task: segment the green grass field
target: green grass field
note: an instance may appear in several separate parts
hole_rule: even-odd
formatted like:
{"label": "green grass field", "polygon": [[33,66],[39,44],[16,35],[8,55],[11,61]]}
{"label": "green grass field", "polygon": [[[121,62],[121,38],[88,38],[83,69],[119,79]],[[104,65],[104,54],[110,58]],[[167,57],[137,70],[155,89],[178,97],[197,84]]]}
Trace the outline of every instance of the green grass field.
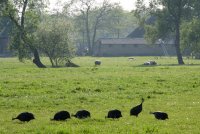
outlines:
{"label": "green grass field", "polygon": [[[50,64],[47,59],[43,59],[44,63],[49,65],[49,68],[43,69],[36,68],[29,60],[22,64],[15,58],[0,58],[0,134],[14,134],[19,133],[25,134],[29,133],[40,134],[126,134],[157,134],[200,134],[200,61],[184,59],[186,64],[178,67],[176,58],[144,57],[135,57],[135,60],[129,61],[127,57],[102,58],[92,57],[82,57],[73,59],[73,62],[81,66],[78,68],[50,68]],[[62,110],[66,110],[73,113],[81,109],[88,109],[91,113],[91,119],[80,120],[73,118],[67,121],[58,122],[50,121],[56,111]],[[35,114],[36,119],[27,123],[23,123],[16,120],[12,121],[11,119],[23,111],[28,111]],[[138,118],[129,116],[129,112],[132,107],[139,104],[142,97],[145,99],[142,112]],[[118,109],[122,111],[123,117],[118,120],[104,119],[110,109]],[[169,120],[164,121],[156,120],[153,115],[148,114],[151,111],[163,111],[167,112],[169,116]],[[141,66],[148,59],[157,60],[158,66]],[[96,58],[102,61],[102,65],[98,67],[94,67],[94,62]]]}

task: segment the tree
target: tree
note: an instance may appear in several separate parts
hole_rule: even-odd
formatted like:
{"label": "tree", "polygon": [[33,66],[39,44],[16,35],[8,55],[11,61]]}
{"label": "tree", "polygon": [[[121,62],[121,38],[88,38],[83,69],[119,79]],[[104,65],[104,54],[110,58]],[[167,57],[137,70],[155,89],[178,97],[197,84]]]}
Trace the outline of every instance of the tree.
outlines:
{"label": "tree", "polygon": [[200,4],[199,0],[191,0],[191,10],[192,8],[191,12],[192,11],[191,15],[193,16],[191,17],[200,18]]}
{"label": "tree", "polygon": [[190,49],[191,53],[196,57],[194,58],[200,58],[200,26],[199,28],[200,24],[200,19],[195,18],[189,22],[186,22],[181,25],[181,41],[183,49],[188,48],[186,49]]}
{"label": "tree", "polygon": [[93,49],[94,46],[97,33],[97,31],[101,26],[101,24],[104,19],[104,17],[108,15],[111,9],[114,5],[110,4],[107,0],[104,0],[101,4],[102,5],[100,6],[95,6],[100,4],[95,3],[97,1],[91,0],[81,0],[75,3],[79,6],[76,7],[76,9],[78,12],[78,17],[83,20],[82,21],[84,25],[83,31],[84,30],[85,30],[86,38],[89,51],[89,55],[92,55]]}
{"label": "tree", "polygon": [[6,6],[7,0],[1,0],[0,3],[0,8],[1,6],[0,11],[0,34],[4,31],[5,27],[5,23],[2,22],[6,19],[5,18],[3,14],[5,10]]}
{"label": "tree", "polygon": [[[147,15],[152,15],[157,17],[157,19],[156,24],[152,27],[150,27],[147,32],[157,32],[157,34],[153,34],[153,36],[154,40],[156,35],[158,38],[156,39],[160,38],[164,39],[172,35],[173,36],[175,37],[175,45],[178,62],[178,64],[184,64],[183,57],[182,59],[182,54],[180,48],[180,27],[182,23],[182,20],[186,19],[189,14],[190,16],[190,12],[192,8],[192,1],[188,0],[151,0],[149,3],[149,7],[145,7],[145,9],[143,4],[142,8],[143,6],[144,10],[147,10],[149,14]],[[137,0],[137,2],[139,6],[137,7],[140,7],[143,2],[145,0]],[[150,35],[147,37],[151,38],[151,33],[147,34]],[[136,9],[140,11],[140,9],[138,8]]]}
{"label": "tree", "polygon": [[6,6],[6,4],[8,0],[1,0],[0,3],[0,8],[1,6],[0,11],[0,17],[4,16],[3,15],[3,11],[5,10]]}
{"label": "tree", "polygon": [[37,48],[37,47],[32,44],[33,40],[32,35],[35,31],[37,29],[37,25],[40,18],[41,10],[42,9],[44,8],[44,1],[42,0],[13,0],[11,1],[6,1],[6,7],[4,11],[4,15],[9,17],[15,25],[15,30],[14,28],[13,33],[12,40],[13,38],[12,48],[18,51],[18,56],[20,61],[21,61],[25,58],[29,58],[30,57],[30,53],[33,53],[34,58],[33,61],[39,68],[45,68],[45,67],[40,60],[39,54]]}
{"label": "tree", "polygon": [[74,55],[75,51],[74,47],[72,43],[71,35],[73,31],[72,29],[72,25],[69,20],[68,21],[65,17],[57,15],[52,15],[43,20],[39,27],[37,31],[38,46],[42,52],[48,56],[52,65],[52,67],[57,67],[65,62],[70,62],[70,60]]}
{"label": "tree", "polygon": [[121,6],[117,5],[113,8],[112,8],[110,12],[105,18],[102,25],[104,26],[101,28],[102,32],[100,36],[100,37],[117,38],[123,38],[127,36],[127,33],[131,33],[132,31],[136,26],[136,17],[130,12],[123,10]]}
{"label": "tree", "polygon": [[195,58],[200,59],[200,39],[199,41],[200,36],[199,31],[200,33],[200,27],[199,29],[200,21],[200,4],[198,0],[191,0],[190,7],[191,11],[190,13],[190,17],[187,17],[188,19],[184,21],[182,25],[181,26],[181,39],[182,49],[189,49],[191,53],[192,56],[195,56]]}
{"label": "tree", "polygon": [[[96,30],[95,41],[100,38],[123,38],[127,36],[127,33],[130,33],[136,26],[135,20],[136,20],[135,16],[130,12],[126,11],[123,10],[122,7],[116,4],[111,8],[110,8],[109,12],[103,17]],[[87,54],[87,51],[85,51],[87,46],[87,38],[86,34],[87,32],[85,26],[85,22],[84,18],[82,14],[79,14],[79,15],[75,17],[74,22],[76,26],[77,34],[76,38],[79,50],[78,54]],[[98,13],[96,10],[91,10],[90,12],[89,27],[91,32],[90,33],[91,39],[95,27],[93,27],[94,22],[96,17]],[[93,48],[95,45],[96,44],[93,44]]]}

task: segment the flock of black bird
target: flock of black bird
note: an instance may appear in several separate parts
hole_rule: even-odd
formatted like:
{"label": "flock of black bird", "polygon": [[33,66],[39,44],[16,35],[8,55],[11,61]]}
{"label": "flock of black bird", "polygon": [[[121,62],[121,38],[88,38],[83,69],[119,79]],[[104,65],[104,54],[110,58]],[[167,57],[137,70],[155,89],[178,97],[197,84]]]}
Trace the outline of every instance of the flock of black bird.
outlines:
{"label": "flock of black bird", "polygon": [[[67,111],[58,111],[51,120],[57,121],[61,121],[66,120],[71,118],[70,115],[71,114]],[[28,112],[22,112],[24,113],[20,113],[16,118],[12,118],[12,120],[18,119],[19,120],[25,122],[29,122],[31,120],[35,119],[34,115],[32,113]],[[72,113],[71,117],[72,116],[79,119],[83,119],[91,117],[91,115],[89,111],[85,110],[79,110],[81,111],[77,111],[77,112],[74,116]],[[142,100],[141,104],[138,105],[134,107],[130,110],[130,116],[134,116],[138,117],[138,116],[142,111],[142,105],[144,101],[143,97]],[[122,117],[121,111],[116,109],[114,110],[110,110],[105,118],[108,118],[117,119],[121,117]],[[164,120],[168,119],[168,114],[164,112],[157,111],[155,112],[151,112],[149,113],[154,115],[156,119],[160,120]]]}

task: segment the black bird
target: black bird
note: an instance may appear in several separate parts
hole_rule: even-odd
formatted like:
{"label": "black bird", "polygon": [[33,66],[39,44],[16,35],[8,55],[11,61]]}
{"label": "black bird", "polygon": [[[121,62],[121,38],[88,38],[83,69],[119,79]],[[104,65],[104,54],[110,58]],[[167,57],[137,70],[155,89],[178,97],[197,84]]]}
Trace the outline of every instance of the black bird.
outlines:
{"label": "black bird", "polygon": [[25,122],[27,121],[28,122],[31,120],[35,119],[34,115],[32,113],[26,112],[22,112],[24,113],[20,113],[16,118],[12,118],[12,120],[18,119],[19,120]]}
{"label": "black bird", "polygon": [[50,120],[53,120],[58,121],[65,120],[70,118],[70,115],[68,111],[60,111],[55,114],[53,119]]}
{"label": "black bird", "polygon": [[141,100],[142,100],[141,104],[138,105],[134,107],[130,110],[130,115],[132,116],[136,116],[137,118],[139,114],[142,110],[142,105],[144,101],[143,97]]}
{"label": "black bird", "polygon": [[104,118],[109,118],[116,119],[122,117],[121,111],[116,109],[115,110],[111,110],[109,111],[107,116]]}
{"label": "black bird", "polygon": [[78,112],[74,115],[71,115],[77,118],[82,119],[86,118],[91,117],[91,115],[89,111],[85,110],[79,110],[81,111],[76,111]]}
{"label": "black bird", "polygon": [[154,114],[155,118],[159,120],[163,120],[168,119],[168,114],[164,112],[156,111],[158,112],[150,112],[150,114]]}

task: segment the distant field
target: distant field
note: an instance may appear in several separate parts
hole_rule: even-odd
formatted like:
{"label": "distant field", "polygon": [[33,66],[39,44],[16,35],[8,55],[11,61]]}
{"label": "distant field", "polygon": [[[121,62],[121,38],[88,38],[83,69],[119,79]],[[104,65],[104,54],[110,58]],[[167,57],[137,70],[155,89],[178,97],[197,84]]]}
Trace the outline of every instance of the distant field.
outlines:
{"label": "distant field", "polygon": [[[158,57],[135,57],[135,60],[130,61],[127,57],[102,58],[92,57],[77,57],[72,61],[82,67],[76,68],[50,68],[50,64],[47,59],[42,59],[49,68],[43,69],[36,68],[29,60],[22,64],[15,58],[0,58],[0,134],[30,133],[37,134],[126,134],[191,134],[200,134],[200,60],[184,59],[186,65],[181,66],[177,65],[177,61],[175,57],[170,58]],[[66,110],[73,113],[81,109],[88,109],[91,113],[91,119],[80,120],[73,118],[67,121],[61,122],[50,121],[56,111],[62,110]],[[12,121],[11,118],[24,111],[29,111],[35,114],[36,119],[27,123],[22,123],[18,121]],[[138,118],[129,116],[129,112],[132,107],[140,103],[142,96],[145,100],[142,112]],[[107,111],[113,109],[118,109],[122,111],[123,117],[118,120],[105,119]],[[169,115],[169,120],[165,121],[156,120],[153,116],[148,113],[151,111],[166,111]],[[158,66],[142,66],[143,63],[149,59],[158,61]],[[95,59],[102,60],[102,65],[98,67],[94,67],[94,63]]]}

